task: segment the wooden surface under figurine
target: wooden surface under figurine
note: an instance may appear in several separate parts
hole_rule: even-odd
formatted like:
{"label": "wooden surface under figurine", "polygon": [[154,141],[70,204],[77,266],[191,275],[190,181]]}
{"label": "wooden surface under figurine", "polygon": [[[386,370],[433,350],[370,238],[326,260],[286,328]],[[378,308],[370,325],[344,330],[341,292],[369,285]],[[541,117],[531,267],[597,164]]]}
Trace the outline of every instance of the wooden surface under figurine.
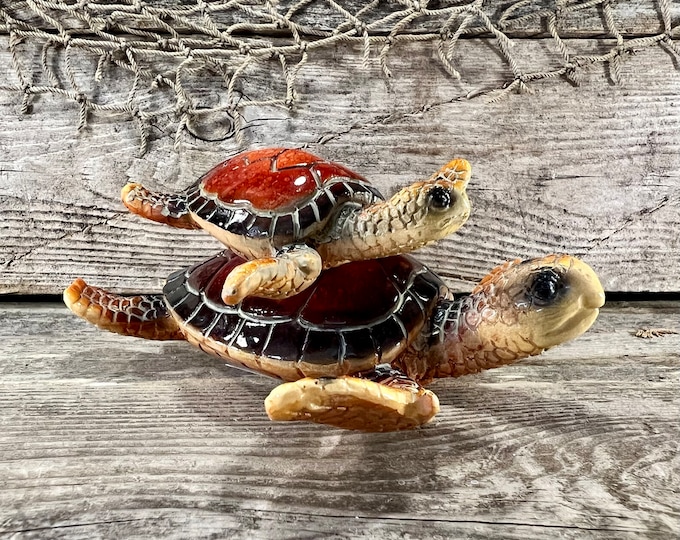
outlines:
{"label": "wooden surface under figurine", "polygon": [[673,495],[678,442],[678,334],[644,338],[634,336],[640,330],[678,329],[679,302],[606,303],[592,329],[579,339],[514,365],[465,377],[438,380],[429,387],[441,401],[441,412],[423,429],[389,433],[361,433],[307,423],[271,422],[261,405],[276,383],[273,379],[226,367],[224,361],[201,353],[185,341],[164,342],[127,338],[85,324],[58,303],[0,305],[0,360],[2,399],[0,510],[4,535],[83,538],[120,536],[194,538],[234,535],[243,538],[346,536],[391,538],[399,536],[545,539],[546,535],[579,538],[665,538],[676,528],[677,500]]}

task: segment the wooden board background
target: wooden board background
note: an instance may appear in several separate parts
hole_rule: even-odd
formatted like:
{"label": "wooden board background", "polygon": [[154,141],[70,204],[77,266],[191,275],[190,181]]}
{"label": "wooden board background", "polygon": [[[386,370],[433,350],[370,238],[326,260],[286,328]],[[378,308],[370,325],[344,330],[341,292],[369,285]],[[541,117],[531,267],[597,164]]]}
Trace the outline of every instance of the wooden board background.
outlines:
{"label": "wooden board background", "polygon": [[550,538],[671,539],[680,534],[680,462],[678,458],[680,390],[680,334],[653,339],[638,339],[632,334],[641,327],[678,329],[678,302],[614,304],[605,309],[591,331],[578,340],[518,364],[459,379],[440,380],[431,387],[439,396],[443,407],[434,424],[406,433],[362,434],[313,425],[268,422],[262,402],[276,381],[231,369],[182,342],[152,342],[101,332],[53,304],[6,304],[0,307],[0,538],[404,538],[541,539]]}
{"label": "wooden board background", "polygon": [[[454,156],[465,156],[474,166],[469,192],[474,207],[470,222],[458,233],[419,254],[457,290],[467,290],[496,263],[512,258],[564,251],[581,256],[595,267],[608,291],[680,291],[680,131],[678,58],[660,46],[642,50],[623,61],[619,85],[613,85],[607,65],[595,65],[584,71],[581,88],[559,79],[533,84],[534,94],[511,94],[499,103],[489,103],[483,93],[501,88],[513,76],[492,39],[473,35],[459,41],[455,62],[463,77],[459,84],[444,72],[429,43],[397,44],[388,58],[393,77],[386,80],[377,64],[362,67],[360,46],[346,45],[315,51],[299,75],[299,100],[291,110],[250,107],[244,136],[247,148],[275,145],[305,146],[324,157],[340,161],[368,177],[387,193],[417,178],[426,176]],[[0,293],[59,293],[74,277],[81,276],[103,286],[125,291],[156,290],[171,271],[211,254],[220,247],[201,233],[171,230],[127,215],[118,199],[120,187],[129,180],[142,181],[155,188],[178,190],[239,149],[233,139],[208,144],[185,133],[178,152],[173,149],[174,126],[169,118],[154,124],[150,152],[139,158],[136,126],[122,115],[93,115],[86,130],[76,134],[77,106],[61,97],[36,96],[30,116],[20,116],[18,95],[0,91]],[[559,19],[569,50],[586,54],[605,53],[615,46],[615,40],[591,37],[602,33],[602,16],[587,9]],[[554,42],[536,21],[516,31],[513,52],[527,71],[561,64]],[[637,11],[615,2],[615,21],[627,37],[659,33],[661,20],[653,8]],[[123,100],[131,82],[112,73],[95,89],[100,101]],[[221,90],[202,79],[185,81],[188,91],[208,105],[220,104]],[[79,84],[92,91],[96,59],[83,54],[73,60]],[[248,75],[247,87],[255,94],[280,91],[281,81],[262,72]],[[16,81],[5,39],[0,35],[0,80]],[[24,50],[34,64],[25,67],[39,73],[40,53],[28,43]],[[147,92],[142,102],[168,99],[162,92]]]}

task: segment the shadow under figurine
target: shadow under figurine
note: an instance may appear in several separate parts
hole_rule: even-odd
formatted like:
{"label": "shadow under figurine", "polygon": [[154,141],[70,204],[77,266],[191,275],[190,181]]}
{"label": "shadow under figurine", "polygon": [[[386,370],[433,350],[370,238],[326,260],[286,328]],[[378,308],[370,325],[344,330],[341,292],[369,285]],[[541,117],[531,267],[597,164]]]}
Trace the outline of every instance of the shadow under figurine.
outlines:
{"label": "shadow under figurine", "polygon": [[128,184],[122,190],[123,202],[129,210],[148,219],[181,228],[204,229],[230,249],[245,259],[225,280],[220,296],[225,303],[234,305],[247,296],[283,298],[297,294],[315,281],[323,268],[335,267],[344,263],[406,253],[453,233],[465,223],[471,212],[466,190],[471,173],[470,165],[464,158],[450,161],[428,179],[403,188],[388,200],[364,178],[345,167],[297,149],[268,148],[243,152],[216,166],[183,192],[170,194],[152,192],[136,182]]}
{"label": "shadow under figurine", "polygon": [[108,331],[151,339],[184,339],[230,364],[288,381],[273,390],[264,403],[272,420],[306,420],[355,430],[388,431],[412,428],[429,422],[440,409],[436,395],[422,386],[437,378],[464,375],[514,362],[579,336],[593,324],[604,301],[604,292],[594,271],[580,260],[564,255],[504,263],[482,279],[469,296],[454,299],[441,279],[414,258],[401,255],[350,263],[323,271],[307,289],[283,300],[248,296],[235,306],[224,303],[222,296],[224,282],[246,261],[229,251],[224,252],[190,268],[172,273],[161,294],[123,296],[110,293],[77,279],[63,292],[66,305],[77,315]]}

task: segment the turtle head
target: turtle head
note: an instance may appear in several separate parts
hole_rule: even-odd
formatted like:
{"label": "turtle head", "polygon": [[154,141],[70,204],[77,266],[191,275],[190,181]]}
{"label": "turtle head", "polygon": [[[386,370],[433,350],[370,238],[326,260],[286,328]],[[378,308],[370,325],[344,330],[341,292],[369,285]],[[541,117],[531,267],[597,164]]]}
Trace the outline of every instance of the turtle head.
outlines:
{"label": "turtle head", "polygon": [[470,214],[470,203],[465,191],[471,175],[471,166],[465,159],[455,159],[444,166],[427,180],[415,183],[402,189],[386,202],[393,216],[395,212],[399,215],[402,228],[393,232],[400,238],[402,245],[400,252],[411,250],[440,239],[458,230],[467,220]]}
{"label": "turtle head", "polygon": [[481,293],[486,297],[490,307],[498,311],[498,332],[504,331],[519,340],[536,345],[537,349],[546,349],[577,337],[590,328],[598,315],[599,309],[604,303],[604,291],[596,274],[587,264],[573,257],[562,255],[552,255],[547,257],[512,263],[501,266],[480,282],[473,295]]}
{"label": "turtle head", "polygon": [[453,233],[466,222],[470,214],[470,205],[466,192],[471,172],[470,164],[465,159],[457,159],[450,162],[427,180],[415,183],[400,190],[388,200],[375,202],[365,207],[357,207],[355,213],[341,223],[342,229],[338,242],[323,242],[317,247],[328,267],[350,261],[385,257],[410,252]]}
{"label": "turtle head", "polygon": [[455,325],[456,331],[447,335],[450,362],[456,375],[502,365],[535,354],[577,337],[589,329],[596,319],[605,299],[604,292],[597,275],[587,264],[573,257],[564,255],[552,255],[543,258],[509,262],[496,268],[481,281],[468,297],[464,299]]}

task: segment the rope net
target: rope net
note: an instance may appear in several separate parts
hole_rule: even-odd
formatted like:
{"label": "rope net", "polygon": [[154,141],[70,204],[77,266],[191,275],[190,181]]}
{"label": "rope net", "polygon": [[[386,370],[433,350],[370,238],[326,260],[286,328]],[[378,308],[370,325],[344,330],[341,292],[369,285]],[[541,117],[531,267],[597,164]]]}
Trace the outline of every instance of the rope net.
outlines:
{"label": "rope net", "polygon": [[[497,100],[511,92],[527,92],[534,81],[560,78],[577,85],[587,66],[606,63],[611,80],[618,82],[622,59],[638,50],[660,45],[680,57],[680,46],[673,38],[678,25],[673,25],[669,0],[648,1],[647,9],[658,17],[658,34],[629,37],[618,28],[612,0],[526,0],[499,2],[454,0],[223,0],[219,1],[187,0],[141,1],[31,0],[0,3],[0,34],[4,34],[14,80],[0,81],[0,90],[18,93],[21,113],[29,113],[35,96],[48,93],[73,102],[79,107],[78,129],[82,129],[94,113],[119,113],[138,122],[142,155],[148,147],[151,122],[167,114],[177,123],[174,142],[177,146],[185,129],[197,136],[195,127],[199,121],[219,121],[224,127],[222,138],[241,136],[246,107],[292,107],[297,99],[299,73],[316,52],[346,43],[359,45],[348,49],[361,56],[364,68],[377,61],[385,77],[392,77],[389,54],[402,42],[428,43],[445,72],[455,80],[464,80],[456,61],[457,44],[468,37],[488,37],[509,69],[507,84],[486,94],[488,100]],[[611,47],[604,54],[584,55],[572,51],[560,23],[570,16],[599,21],[601,28],[588,31],[609,39]],[[555,42],[558,59],[543,70],[527,72],[511,46],[513,38],[527,36],[548,36]],[[205,100],[188,89],[190,79],[198,79],[221,94],[217,104],[205,105]],[[78,68],[89,57],[94,71],[91,84],[83,84]],[[96,86],[105,84],[117,88],[117,99],[101,98]],[[258,73],[268,78],[268,84],[244,90],[250,77]],[[168,91],[170,100],[148,100],[149,93]],[[37,51],[40,68],[35,68]]]}

